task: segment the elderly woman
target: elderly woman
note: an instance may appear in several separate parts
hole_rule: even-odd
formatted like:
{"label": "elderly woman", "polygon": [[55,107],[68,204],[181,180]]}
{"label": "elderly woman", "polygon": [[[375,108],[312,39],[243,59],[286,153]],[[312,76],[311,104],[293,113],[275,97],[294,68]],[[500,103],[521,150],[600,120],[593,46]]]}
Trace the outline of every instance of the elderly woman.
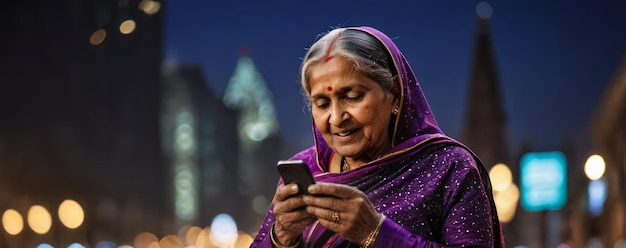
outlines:
{"label": "elderly woman", "polygon": [[439,128],[413,72],[405,58],[388,36],[371,27],[338,28],[329,32],[312,45],[305,56],[302,66],[302,85],[311,104],[314,145],[290,158],[303,160],[311,170],[317,183],[310,186],[307,195],[296,195],[298,189],[296,184],[283,185],[280,181],[268,212],[251,247],[501,247],[505,247],[492,196],[488,175],[476,156],[462,144],[446,136]]}

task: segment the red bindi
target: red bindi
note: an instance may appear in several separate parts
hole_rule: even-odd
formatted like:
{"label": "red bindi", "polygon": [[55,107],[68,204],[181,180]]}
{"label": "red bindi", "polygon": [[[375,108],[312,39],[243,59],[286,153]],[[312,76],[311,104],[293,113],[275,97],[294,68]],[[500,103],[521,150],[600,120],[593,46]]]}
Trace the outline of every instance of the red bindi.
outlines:
{"label": "red bindi", "polygon": [[327,89],[329,92],[332,91],[332,87],[330,86],[328,86]]}

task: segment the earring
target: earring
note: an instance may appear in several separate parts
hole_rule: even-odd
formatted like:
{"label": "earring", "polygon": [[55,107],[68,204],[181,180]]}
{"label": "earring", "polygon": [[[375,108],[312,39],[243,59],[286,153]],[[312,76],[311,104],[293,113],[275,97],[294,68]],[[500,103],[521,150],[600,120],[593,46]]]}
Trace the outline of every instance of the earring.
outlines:
{"label": "earring", "polygon": [[396,106],[395,107],[393,110],[393,114],[396,115],[399,113],[399,108],[400,107]]}

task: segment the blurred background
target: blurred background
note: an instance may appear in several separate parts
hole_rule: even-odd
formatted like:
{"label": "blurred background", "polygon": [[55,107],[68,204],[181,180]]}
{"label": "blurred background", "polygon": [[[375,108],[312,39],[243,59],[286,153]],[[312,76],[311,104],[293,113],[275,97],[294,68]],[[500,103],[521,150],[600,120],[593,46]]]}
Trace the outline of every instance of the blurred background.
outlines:
{"label": "blurred background", "polygon": [[622,1],[314,1],[257,1],[73,0],[51,1],[6,1],[0,9],[0,210],[2,216],[1,247],[248,247],[271,201],[278,178],[275,164],[312,144],[311,119],[300,90],[299,69],[302,56],[318,36],[334,27],[370,25],[392,37],[412,65],[441,128],[449,135],[469,145],[479,155],[490,172],[507,247],[626,247],[626,3]]}

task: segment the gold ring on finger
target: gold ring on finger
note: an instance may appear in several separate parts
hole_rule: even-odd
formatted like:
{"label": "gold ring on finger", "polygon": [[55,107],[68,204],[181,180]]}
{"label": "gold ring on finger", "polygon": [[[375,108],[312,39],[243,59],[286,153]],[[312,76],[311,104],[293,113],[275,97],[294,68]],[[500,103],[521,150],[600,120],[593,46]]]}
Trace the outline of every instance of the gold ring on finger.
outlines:
{"label": "gold ring on finger", "polygon": [[336,223],[339,223],[340,219],[339,213],[338,212],[334,212],[331,216],[331,220]]}

